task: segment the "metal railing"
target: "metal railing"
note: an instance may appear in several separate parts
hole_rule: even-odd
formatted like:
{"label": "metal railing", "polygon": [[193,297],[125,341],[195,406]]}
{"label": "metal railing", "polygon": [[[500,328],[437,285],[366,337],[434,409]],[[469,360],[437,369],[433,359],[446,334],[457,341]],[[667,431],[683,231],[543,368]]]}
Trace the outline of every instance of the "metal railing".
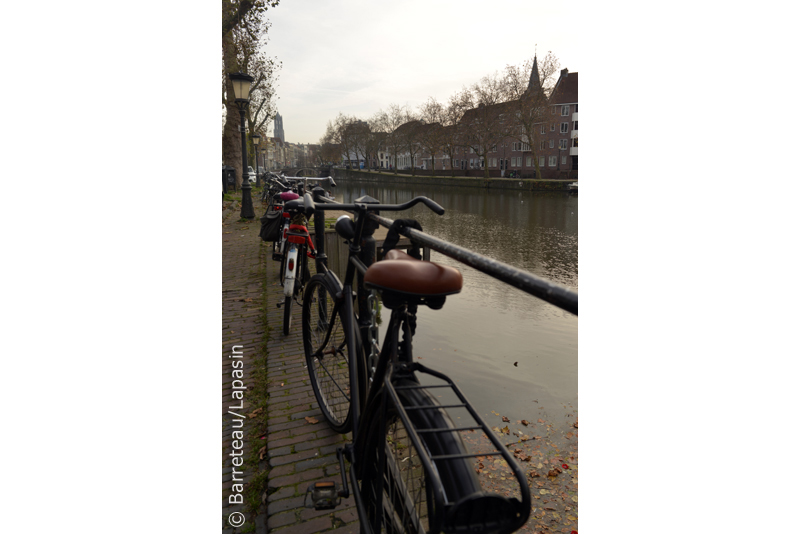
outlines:
{"label": "metal railing", "polygon": [[[527,271],[520,269],[412,228],[404,227],[398,230],[399,234],[409,238],[413,243],[432,249],[512,286],[578,316],[578,294],[568,288],[535,275]],[[369,217],[382,226],[390,228],[395,221],[373,213],[368,213]],[[315,213],[315,228],[320,224],[324,226],[324,211],[318,209]],[[335,203],[334,201],[315,194],[314,202]]]}

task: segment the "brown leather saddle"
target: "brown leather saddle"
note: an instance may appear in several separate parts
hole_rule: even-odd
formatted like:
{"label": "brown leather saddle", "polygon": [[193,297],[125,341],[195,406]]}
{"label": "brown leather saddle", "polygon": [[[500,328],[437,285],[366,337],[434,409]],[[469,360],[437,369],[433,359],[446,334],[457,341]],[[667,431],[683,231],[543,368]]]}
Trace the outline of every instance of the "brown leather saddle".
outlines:
{"label": "brown leather saddle", "polygon": [[387,252],[384,260],[375,263],[368,268],[364,278],[365,288],[378,290],[381,294],[384,304],[391,309],[403,304],[423,303],[434,309],[439,309],[443,306],[446,296],[460,292],[463,285],[462,275],[457,269],[432,262],[415,259],[403,251],[392,249]]}

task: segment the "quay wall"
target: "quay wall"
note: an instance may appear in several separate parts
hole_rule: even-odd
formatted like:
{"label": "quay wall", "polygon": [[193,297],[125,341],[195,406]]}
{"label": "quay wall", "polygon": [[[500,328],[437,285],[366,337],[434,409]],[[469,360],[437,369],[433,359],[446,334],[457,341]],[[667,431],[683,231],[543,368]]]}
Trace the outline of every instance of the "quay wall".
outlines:
{"label": "quay wall", "polygon": [[330,170],[336,180],[366,182],[387,182],[395,184],[417,184],[471,187],[494,189],[525,190],[540,191],[568,191],[571,180],[544,180],[491,177],[487,179],[483,177],[447,176],[427,176],[423,175],[415,176],[407,174],[395,174],[388,172],[376,172],[335,168]]}

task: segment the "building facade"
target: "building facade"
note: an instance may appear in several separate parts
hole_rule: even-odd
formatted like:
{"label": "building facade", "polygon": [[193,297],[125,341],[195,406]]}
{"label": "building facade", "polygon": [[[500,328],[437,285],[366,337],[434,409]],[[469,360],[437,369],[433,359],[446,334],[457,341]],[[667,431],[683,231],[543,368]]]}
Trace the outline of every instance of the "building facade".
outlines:
{"label": "building facade", "polygon": [[[561,73],[547,102],[549,110],[545,115],[545,121],[535,125],[537,137],[535,151],[531,147],[525,135],[499,135],[491,141],[474,139],[489,135],[478,127],[492,120],[498,121],[496,131],[509,131],[513,124],[514,106],[506,103],[472,109],[465,113],[459,127],[471,141],[463,141],[453,148],[453,158],[442,151],[432,155],[422,147],[412,158],[407,149],[398,155],[397,168],[401,170],[413,167],[426,171],[435,168],[436,172],[451,171],[451,167],[466,174],[478,175],[487,166],[490,176],[512,176],[526,178],[553,179],[577,179],[578,165],[578,72],[571,73],[565,68]],[[534,63],[529,90],[539,84],[536,61]],[[483,144],[484,148],[479,155],[471,145]],[[536,176],[536,163],[534,157],[538,159],[540,175]]]}

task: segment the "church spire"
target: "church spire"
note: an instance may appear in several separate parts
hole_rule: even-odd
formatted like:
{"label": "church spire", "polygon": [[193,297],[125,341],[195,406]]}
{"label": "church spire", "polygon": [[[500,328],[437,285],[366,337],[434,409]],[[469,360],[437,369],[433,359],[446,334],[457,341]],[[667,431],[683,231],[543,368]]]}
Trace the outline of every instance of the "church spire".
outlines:
{"label": "church spire", "polygon": [[538,67],[537,58],[535,54],[529,83],[527,91],[536,90],[541,90],[541,84],[538,71]]}

